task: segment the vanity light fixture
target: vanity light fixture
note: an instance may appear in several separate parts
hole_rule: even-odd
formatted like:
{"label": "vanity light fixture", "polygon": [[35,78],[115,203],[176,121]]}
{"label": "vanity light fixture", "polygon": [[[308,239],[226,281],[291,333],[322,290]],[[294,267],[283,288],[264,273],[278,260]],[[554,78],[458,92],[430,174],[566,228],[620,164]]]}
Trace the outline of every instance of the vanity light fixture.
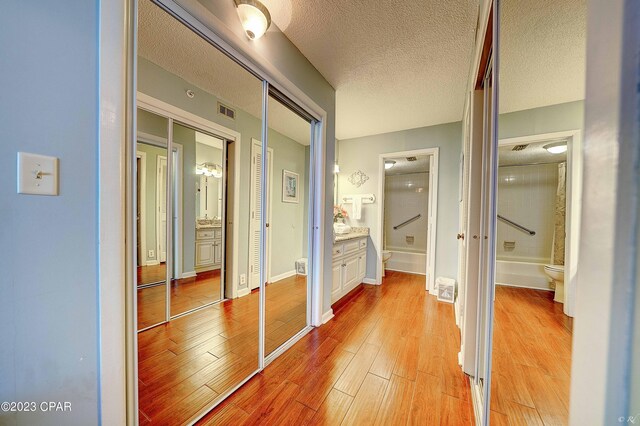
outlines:
{"label": "vanity light fixture", "polygon": [[261,38],[269,27],[271,23],[271,17],[269,12],[265,5],[258,0],[234,0],[236,5],[237,12],[243,28],[245,31],[249,39],[253,40]]}
{"label": "vanity light fixture", "polygon": [[396,161],[392,160],[385,160],[384,163],[385,170],[391,169],[396,163]]}
{"label": "vanity light fixture", "polygon": [[222,176],[222,167],[216,164],[210,163],[204,163],[196,165],[196,175],[204,175],[208,177],[221,178]]}
{"label": "vanity light fixture", "polygon": [[558,154],[563,153],[567,151],[567,142],[565,141],[561,141],[559,142],[551,143],[543,146],[543,148],[547,150],[550,153],[554,154]]}

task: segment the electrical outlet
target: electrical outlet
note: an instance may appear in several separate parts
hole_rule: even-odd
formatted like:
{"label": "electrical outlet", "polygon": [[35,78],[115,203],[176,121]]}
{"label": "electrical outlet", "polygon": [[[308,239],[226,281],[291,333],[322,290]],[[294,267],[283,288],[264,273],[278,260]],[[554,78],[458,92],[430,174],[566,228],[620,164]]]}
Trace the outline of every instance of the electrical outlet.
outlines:
{"label": "electrical outlet", "polygon": [[241,274],[240,277],[240,284],[242,285],[246,284],[246,274]]}
{"label": "electrical outlet", "polygon": [[155,258],[155,251],[153,250],[148,250],[148,258]]}

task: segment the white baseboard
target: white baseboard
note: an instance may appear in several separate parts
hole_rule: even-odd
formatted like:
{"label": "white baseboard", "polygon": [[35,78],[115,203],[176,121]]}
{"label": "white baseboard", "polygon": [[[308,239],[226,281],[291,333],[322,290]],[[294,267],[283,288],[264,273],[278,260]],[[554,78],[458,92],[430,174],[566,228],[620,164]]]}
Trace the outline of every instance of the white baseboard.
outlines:
{"label": "white baseboard", "polygon": [[426,273],[399,269],[397,268],[393,268],[387,267],[386,270],[391,271],[407,273],[417,275],[421,275],[426,276]]}
{"label": "white baseboard", "polygon": [[197,275],[198,274],[194,271],[190,271],[192,272],[186,272],[182,273],[182,279],[196,277]]}
{"label": "white baseboard", "polygon": [[554,291],[556,290],[548,287],[526,286],[528,285],[517,285],[508,283],[504,283],[496,282],[496,285],[508,287],[523,288],[536,290],[547,291]]}
{"label": "white baseboard", "polygon": [[284,273],[274,276],[269,279],[269,283],[274,283],[279,281],[293,276],[297,274],[295,268],[294,270],[288,271]]}
{"label": "white baseboard", "polygon": [[157,260],[147,260],[144,266],[156,266],[160,264],[161,263]]}
{"label": "white baseboard", "polygon": [[362,283],[366,284],[375,285],[381,285],[381,283],[379,283],[375,280],[377,279],[368,278],[364,278],[362,281]]}
{"label": "white baseboard", "polygon": [[251,293],[251,290],[247,287],[248,288],[243,288],[238,290],[238,294],[237,292],[238,297],[242,297],[247,295]]}
{"label": "white baseboard", "polygon": [[330,308],[329,310],[325,312],[322,316],[322,324],[324,324],[331,320],[334,316],[333,310]]}

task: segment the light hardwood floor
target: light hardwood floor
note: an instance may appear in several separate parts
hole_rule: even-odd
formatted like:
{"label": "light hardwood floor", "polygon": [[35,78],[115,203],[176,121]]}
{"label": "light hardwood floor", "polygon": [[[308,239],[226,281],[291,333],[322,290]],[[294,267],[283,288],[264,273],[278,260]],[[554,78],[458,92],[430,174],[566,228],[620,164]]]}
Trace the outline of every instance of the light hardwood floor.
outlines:
{"label": "light hardwood floor", "polygon": [[335,314],[335,318],[323,326],[312,331],[200,421],[200,425],[316,425],[405,425],[471,425],[473,420],[469,382],[456,362],[460,343],[452,305],[438,302],[425,291],[425,278],[421,276],[389,272],[382,286],[367,286]]}
{"label": "light hardwood floor", "polygon": [[568,424],[569,391],[571,358],[571,319],[562,313],[563,304],[553,302],[553,292],[531,290],[527,289],[497,286],[496,290],[493,344],[491,406],[491,425],[559,425]]}

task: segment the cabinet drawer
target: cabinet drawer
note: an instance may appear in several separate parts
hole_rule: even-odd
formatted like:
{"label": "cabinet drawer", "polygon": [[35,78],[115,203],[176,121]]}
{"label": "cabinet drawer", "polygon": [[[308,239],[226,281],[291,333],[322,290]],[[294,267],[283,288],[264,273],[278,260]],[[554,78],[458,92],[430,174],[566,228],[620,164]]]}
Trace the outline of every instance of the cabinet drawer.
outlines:
{"label": "cabinet drawer", "polygon": [[196,234],[196,238],[197,240],[208,239],[213,239],[214,237],[215,230],[211,229],[206,229],[208,230],[198,230]]}
{"label": "cabinet drawer", "polygon": [[340,244],[338,245],[334,245],[333,248],[333,258],[341,256],[344,252],[344,244]]}
{"label": "cabinet drawer", "polygon": [[347,254],[352,253],[358,250],[359,248],[359,241],[349,241],[344,244],[344,253]]}
{"label": "cabinet drawer", "polygon": [[359,241],[359,249],[362,249],[367,247],[367,239],[365,238],[360,240]]}
{"label": "cabinet drawer", "polygon": [[221,239],[222,235],[221,227],[213,230],[213,238],[216,239]]}

